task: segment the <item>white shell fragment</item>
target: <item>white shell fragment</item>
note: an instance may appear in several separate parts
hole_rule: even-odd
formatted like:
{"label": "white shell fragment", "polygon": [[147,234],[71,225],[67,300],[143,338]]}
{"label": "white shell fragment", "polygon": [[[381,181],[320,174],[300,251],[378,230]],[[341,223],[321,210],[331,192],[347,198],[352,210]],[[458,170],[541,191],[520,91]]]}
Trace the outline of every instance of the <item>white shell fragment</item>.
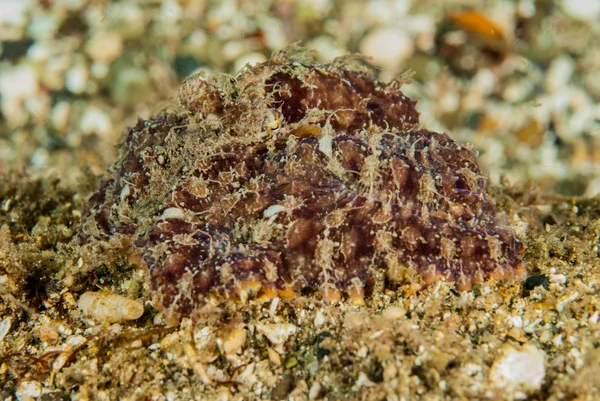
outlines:
{"label": "white shell fragment", "polygon": [[545,353],[534,346],[528,344],[519,349],[511,346],[506,346],[503,350],[502,356],[494,362],[490,372],[490,379],[494,387],[510,392],[517,393],[515,392],[526,393],[536,391],[540,389],[545,376]]}
{"label": "white shell fragment", "polygon": [[101,292],[86,292],[79,298],[78,305],[79,309],[86,315],[100,322],[115,323],[130,320],[135,320],[142,316],[144,308],[141,302],[107,291]]}
{"label": "white shell fragment", "polygon": [[0,323],[0,343],[2,343],[2,342],[9,331],[12,323],[12,321],[10,317],[5,317]]}
{"label": "white shell fragment", "polygon": [[223,353],[227,355],[236,353],[242,348],[246,341],[247,335],[245,328],[241,327],[232,330],[226,337],[223,342]]}
{"label": "white shell fragment", "polygon": [[19,385],[17,389],[16,394],[19,400],[32,400],[37,398],[41,396],[42,392],[42,386],[40,382],[34,381],[22,381]]}
{"label": "white shell fragment", "polygon": [[258,332],[266,336],[273,344],[278,345],[285,343],[290,335],[294,334],[298,328],[295,325],[287,323],[283,323],[281,324],[257,324],[256,328]]}

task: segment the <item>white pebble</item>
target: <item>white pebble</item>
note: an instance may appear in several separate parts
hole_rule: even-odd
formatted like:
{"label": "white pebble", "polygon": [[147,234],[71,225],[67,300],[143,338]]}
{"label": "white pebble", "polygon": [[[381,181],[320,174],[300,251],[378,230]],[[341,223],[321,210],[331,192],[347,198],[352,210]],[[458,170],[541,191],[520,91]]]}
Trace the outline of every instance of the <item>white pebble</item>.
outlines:
{"label": "white pebble", "polygon": [[325,322],[325,317],[322,311],[323,310],[319,310],[316,315],[314,319],[314,325],[317,327],[321,327]]}
{"label": "white pebble", "polygon": [[381,313],[382,317],[388,320],[396,320],[400,319],[406,315],[406,311],[404,308],[397,306],[391,306],[386,309]]}
{"label": "white pebble", "polygon": [[380,28],[368,34],[360,43],[360,52],[373,58],[374,63],[382,68],[396,69],[408,58],[413,54],[414,48],[413,41],[405,31],[399,28],[391,27],[386,28]]}
{"label": "white pebble", "polygon": [[522,328],[523,326],[523,321],[521,316],[511,316],[510,319],[510,321],[513,327]]}
{"label": "white pebble", "polygon": [[35,150],[30,159],[30,163],[32,167],[39,168],[44,168],[47,166],[49,158],[49,154],[47,149],[41,147]]}
{"label": "white pebble", "polygon": [[471,87],[486,95],[492,93],[497,82],[497,78],[496,74],[489,69],[483,68],[478,71],[474,77],[473,76]]}
{"label": "white pebble", "polygon": [[561,6],[565,13],[572,17],[576,19],[593,23],[596,23],[600,17],[600,2],[596,0],[562,0]]}
{"label": "white pebble", "polygon": [[[25,25],[27,12],[32,6],[33,1],[20,0],[4,0],[0,2],[0,25],[6,24],[7,25],[17,26],[21,26]],[[5,39],[1,34],[0,39]]]}
{"label": "white pebble", "polygon": [[545,82],[546,89],[550,92],[552,92],[566,85],[570,80],[574,70],[574,62],[568,55],[554,59],[551,63],[546,75]]}
{"label": "white pebble", "polygon": [[106,322],[113,323],[137,319],[143,315],[144,307],[142,303],[114,293],[107,291],[105,292],[86,292],[79,298],[78,305],[79,309],[86,315],[95,319],[101,322]]}
{"label": "white pebble", "polygon": [[266,57],[261,53],[255,52],[251,52],[253,53],[248,53],[236,59],[233,69],[235,71],[239,71],[247,65],[249,66],[253,66],[258,63],[266,61]]}
{"label": "white pebble", "polygon": [[36,40],[42,41],[51,36],[57,31],[59,27],[61,22],[58,16],[54,14],[40,14],[33,18],[28,28],[28,32],[31,37]]}
{"label": "white pebble", "polygon": [[66,75],[65,80],[65,86],[67,90],[74,94],[80,94],[84,92],[86,88],[87,83],[89,79],[89,74],[88,69],[83,62],[78,62],[70,68]]}
{"label": "white pebble", "polygon": [[566,276],[563,274],[553,274],[549,276],[549,281],[554,283],[565,284],[567,280]]}
{"label": "white pebble", "polygon": [[106,14],[114,18],[119,23],[119,33],[129,38],[135,38],[143,34],[145,27],[144,13],[142,9],[138,4],[126,2],[111,2],[108,6]]}
{"label": "white pebble", "polygon": [[54,107],[51,114],[50,119],[52,124],[58,131],[62,132],[66,131],[68,126],[70,113],[71,113],[71,104],[67,101],[59,101]]}
{"label": "white pebble", "polygon": [[309,400],[315,400],[318,398],[321,391],[321,384],[317,381],[315,381],[311,387],[308,394]]}
{"label": "white pebble", "polygon": [[99,32],[90,39],[86,45],[86,53],[93,59],[97,61],[110,62],[116,59],[122,54],[123,48],[123,42],[121,36],[113,32]]}
{"label": "white pebble", "polygon": [[365,373],[361,371],[356,382],[356,386],[359,388],[362,387],[374,387],[375,383],[371,381]]}
{"label": "white pebble", "polygon": [[38,91],[39,86],[37,76],[35,70],[30,66],[23,64],[16,66],[18,67],[2,69],[0,75],[0,91],[4,97],[16,99],[23,99],[33,97]]}
{"label": "white pebble", "polygon": [[535,391],[540,389],[546,373],[545,368],[545,353],[534,346],[528,344],[519,349],[509,346],[504,347],[502,356],[494,362],[490,372],[490,380],[494,386],[509,392],[528,392]]}
{"label": "white pebble", "polygon": [[86,109],[79,122],[81,131],[84,133],[95,133],[101,135],[105,135],[110,133],[112,128],[112,123],[110,117],[103,111],[97,107],[91,106]]}

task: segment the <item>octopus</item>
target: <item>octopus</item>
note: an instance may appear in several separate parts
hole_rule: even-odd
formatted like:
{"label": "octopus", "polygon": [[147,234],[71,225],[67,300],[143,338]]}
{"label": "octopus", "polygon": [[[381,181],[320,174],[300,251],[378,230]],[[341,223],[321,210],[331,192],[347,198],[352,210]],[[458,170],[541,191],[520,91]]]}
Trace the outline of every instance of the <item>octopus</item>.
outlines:
{"label": "octopus", "polygon": [[426,285],[440,279],[453,282],[458,290],[468,290],[473,283],[523,274],[523,245],[508,217],[499,211],[485,189],[485,181],[472,148],[455,143],[447,134],[428,131],[420,126],[416,103],[400,92],[403,81],[377,82],[370,70],[344,57],[323,65],[287,50],[275,53],[270,60],[242,70],[237,76],[192,76],[181,85],[176,106],[130,128],[107,175],[84,208],[80,233],[81,241],[104,240],[116,235],[128,239],[132,253],[149,271],[156,305],[177,316],[190,316],[214,296],[230,299],[254,297],[291,297],[297,294],[311,294],[329,301],[349,299],[359,304],[377,288],[393,288],[408,269],[419,273]]}

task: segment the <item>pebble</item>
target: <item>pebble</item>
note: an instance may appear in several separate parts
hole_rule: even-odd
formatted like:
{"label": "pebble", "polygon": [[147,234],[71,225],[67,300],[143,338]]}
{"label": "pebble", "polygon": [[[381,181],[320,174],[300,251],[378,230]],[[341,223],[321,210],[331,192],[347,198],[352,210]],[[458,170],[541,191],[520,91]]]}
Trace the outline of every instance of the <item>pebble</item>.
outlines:
{"label": "pebble", "polygon": [[26,124],[32,111],[27,106],[36,102],[37,95],[39,91],[39,85],[36,72],[30,65],[23,64],[13,68],[4,68],[0,67],[0,92],[2,95],[1,110],[10,127],[20,127]]}
{"label": "pebble", "polygon": [[375,383],[371,381],[365,373],[361,371],[356,382],[356,386],[359,388],[362,387],[374,387]]}
{"label": "pebble", "polygon": [[252,66],[258,63],[266,61],[266,57],[261,53],[255,52],[251,52],[253,53],[248,53],[236,59],[234,63],[234,70],[239,71],[247,65]]}
{"label": "pebble", "polygon": [[575,68],[573,60],[567,56],[562,56],[552,61],[545,77],[545,84],[546,88],[549,92],[553,92],[567,84],[570,80]]}
{"label": "pebble", "polygon": [[596,0],[562,0],[561,5],[564,12],[573,18],[583,21],[591,23],[597,23],[600,18],[600,2]]}
{"label": "pebble", "polygon": [[382,317],[387,320],[397,320],[402,318],[406,315],[406,311],[404,308],[397,306],[390,306],[382,312]]}
{"label": "pebble", "polygon": [[54,344],[55,343],[59,340],[60,336],[57,330],[53,327],[49,325],[42,325],[39,329],[39,335],[41,340],[50,344]]}
{"label": "pebble", "polygon": [[319,381],[314,381],[313,385],[310,388],[308,395],[309,400],[314,400],[318,399],[319,396],[321,391],[321,383],[320,385]]}
{"label": "pebble", "polygon": [[71,113],[71,104],[67,101],[59,101],[54,107],[51,113],[50,120],[53,126],[56,130],[60,132],[64,132],[67,130],[69,121],[69,116]]}
{"label": "pebble", "polygon": [[545,365],[545,353],[534,346],[528,344],[520,348],[516,348],[507,344],[503,349],[502,355],[494,362],[490,372],[490,379],[494,387],[501,389],[510,393],[526,393],[536,391],[540,389],[546,374]]}
{"label": "pebble", "polygon": [[127,298],[109,291],[102,292],[86,292],[78,299],[78,307],[84,314],[102,323],[114,323],[137,319],[143,315],[144,307],[141,302]]}
{"label": "pebble", "polygon": [[[25,24],[28,10],[31,6],[32,1],[20,0],[4,0],[0,2],[0,26],[4,25],[16,27],[21,27]],[[6,37],[10,31],[4,32],[0,31],[0,40],[6,40],[13,39],[10,37]]]}
{"label": "pebble", "polygon": [[319,310],[316,314],[313,322],[316,327],[320,327],[325,323],[325,319],[326,320],[322,310]]}
{"label": "pebble", "polygon": [[0,76],[0,92],[4,97],[21,100],[32,97],[37,93],[39,88],[37,74],[33,67],[22,63],[21,65],[11,68],[2,69]]}
{"label": "pebble", "polygon": [[36,381],[22,381],[19,385],[16,391],[16,395],[19,401],[28,401],[40,397],[42,390],[42,386],[40,382]]}
{"label": "pebble", "polygon": [[144,13],[138,4],[127,2],[113,2],[108,4],[106,14],[116,19],[119,24],[119,34],[127,38],[135,38],[144,33],[146,21],[144,19]]}
{"label": "pebble", "polygon": [[398,69],[406,59],[410,57],[414,51],[414,45],[413,41],[403,29],[396,27],[383,27],[375,30],[368,34],[360,43],[360,52],[373,58],[373,63],[378,66],[389,69]]}
{"label": "pebble", "polygon": [[111,85],[111,93],[113,98],[118,102],[127,105],[134,105],[142,100],[152,93],[152,87],[150,84],[150,78],[147,72],[139,68],[131,67],[124,68],[119,71],[115,80]]}
{"label": "pebble", "polygon": [[87,54],[96,61],[111,62],[118,58],[123,53],[123,42],[121,37],[119,34],[112,32],[97,32],[87,43],[85,49]]}
{"label": "pebble", "polygon": [[98,108],[93,106],[89,106],[85,111],[81,117],[79,127],[81,132],[88,133],[95,133],[101,135],[105,135],[110,133],[112,129],[112,124],[111,119],[105,112]]}
{"label": "pebble", "polygon": [[67,73],[65,79],[65,86],[67,90],[74,94],[80,94],[84,92],[86,88],[87,83],[89,79],[89,73],[88,69],[84,63],[80,61],[71,67]]}

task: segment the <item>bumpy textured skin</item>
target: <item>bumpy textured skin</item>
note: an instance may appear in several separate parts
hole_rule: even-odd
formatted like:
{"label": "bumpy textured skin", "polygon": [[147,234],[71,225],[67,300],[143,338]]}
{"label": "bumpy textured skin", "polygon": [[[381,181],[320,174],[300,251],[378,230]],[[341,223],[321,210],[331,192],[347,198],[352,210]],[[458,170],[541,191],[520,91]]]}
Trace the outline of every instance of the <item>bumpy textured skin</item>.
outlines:
{"label": "bumpy textured skin", "polygon": [[359,298],[371,289],[377,276],[392,284],[402,269],[413,268],[429,282],[441,276],[463,288],[490,277],[502,277],[520,272],[523,246],[487,196],[474,153],[443,134],[420,129],[415,103],[401,93],[397,81],[387,85],[374,81],[370,73],[341,60],[325,65],[292,58],[281,52],[268,62],[243,70],[237,77],[191,78],[182,85],[179,96],[180,111],[165,112],[130,129],[110,173],[85,207],[81,235],[82,240],[120,235],[131,238],[132,246],[149,268],[159,303],[178,314],[189,315],[212,294],[232,297],[248,286],[271,290],[316,291],[334,300],[339,291]]}

